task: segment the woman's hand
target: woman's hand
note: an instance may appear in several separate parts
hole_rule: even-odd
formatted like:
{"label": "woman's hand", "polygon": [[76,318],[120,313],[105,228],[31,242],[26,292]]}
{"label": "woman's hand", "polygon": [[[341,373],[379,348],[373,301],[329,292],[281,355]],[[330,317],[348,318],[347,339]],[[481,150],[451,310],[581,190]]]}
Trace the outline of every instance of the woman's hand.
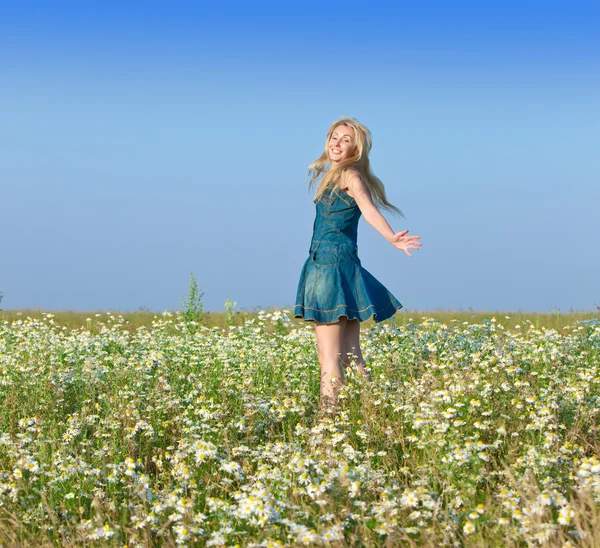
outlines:
{"label": "woman's hand", "polygon": [[391,244],[398,249],[402,250],[410,257],[413,255],[407,250],[412,249],[418,250],[422,243],[415,241],[421,238],[420,236],[412,235],[407,237],[408,230],[404,230],[394,234],[390,240]]}

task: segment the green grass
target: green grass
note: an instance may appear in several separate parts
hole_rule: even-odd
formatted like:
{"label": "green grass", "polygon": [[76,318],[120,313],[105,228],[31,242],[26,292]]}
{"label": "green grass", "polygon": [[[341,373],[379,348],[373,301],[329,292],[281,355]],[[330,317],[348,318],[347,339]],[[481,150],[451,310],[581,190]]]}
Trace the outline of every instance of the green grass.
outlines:
{"label": "green grass", "polygon": [[[447,323],[453,320],[474,324],[495,318],[508,328],[513,328],[517,325],[531,322],[536,328],[543,327],[560,330],[578,320],[594,318],[600,319],[600,311],[585,311],[538,313],[495,311],[453,311],[447,310],[425,311],[403,309],[394,316],[391,322],[403,326],[422,317],[431,317],[442,323]],[[12,309],[0,312],[0,317],[7,321],[30,318],[40,319],[49,312],[53,314],[57,323],[70,329],[76,329],[93,325],[111,315],[123,317],[126,329],[133,330],[143,326],[149,328],[154,320],[161,316],[161,312],[143,311],[126,312],[108,311],[49,311],[38,309]],[[200,324],[209,327],[228,327],[228,313],[210,311],[203,313],[203,318]],[[231,325],[240,326],[249,318],[257,319],[259,310],[254,311],[234,311],[229,315]],[[294,325],[299,326],[305,323],[302,319],[291,319]],[[362,323],[363,327],[369,327],[375,324],[372,319]],[[274,311],[273,307],[266,311]]]}
{"label": "green grass", "polygon": [[364,382],[354,362],[346,372],[337,415],[319,413],[319,368],[313,327],[275,310],[268,313],[203,314],[203,324],[189,323],[182,315],[135,312],[131,314],[5,311],[0,322],[0,539],[5,545],[210,546],[524,546],[544,542],[546,546],[600,546],[600,321],[595,314],[546,315],[458,312],[403,312],[387,323],[363,325],[362,348],[374,381]]}

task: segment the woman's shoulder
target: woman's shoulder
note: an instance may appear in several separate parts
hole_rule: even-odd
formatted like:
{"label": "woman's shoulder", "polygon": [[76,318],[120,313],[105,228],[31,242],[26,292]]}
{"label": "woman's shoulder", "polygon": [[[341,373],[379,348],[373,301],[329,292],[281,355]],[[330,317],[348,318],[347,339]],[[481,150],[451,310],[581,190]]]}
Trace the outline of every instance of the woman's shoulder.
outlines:
{"label": "woman's shoulder", "polygon": [[361,178],[361,174],[358,168],[354,167],[348,167],[341,173],[347,177],[357,176],[357,177]]}
{"label": "woman's shoulder", "polygon": [[362,178],[358,170],[354,168],[349,168],[343,171],[337,184],[337,188],[342,191],[349,196],[352,197],[352,188],[352,182],[355,177],[362,181]]}

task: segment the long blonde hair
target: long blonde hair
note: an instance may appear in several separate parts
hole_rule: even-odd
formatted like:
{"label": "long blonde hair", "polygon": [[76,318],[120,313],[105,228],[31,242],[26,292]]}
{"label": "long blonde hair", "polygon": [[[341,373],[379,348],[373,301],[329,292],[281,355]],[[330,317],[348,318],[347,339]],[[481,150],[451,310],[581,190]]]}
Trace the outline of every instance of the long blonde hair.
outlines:
{"label": "long blonde hair", "polygon": [[[345,172],[351,169],[358,172],[374,204],[380,209],[385,209],[405,217],[401,210],[388,202],[384,186],[381,180],[372,173],[368,154],[372,146],[372,138],[369,129],[354,118],[346,117],[341,117],[331,125],[327,133],[325,147],[323,154],[308,166],[309,175],[311,179],[309,183],[309,189],[311,189],[320,175],[324,173],[315,193],[315,202],[321,197],[325,191],[337,185]],[[337,165],[331,165],[328,150],[330,138],[335,129],[338,125],[344,125],[354,130],[353,150],[350,156]],[[329,169],[325,168],[330,163]]]}

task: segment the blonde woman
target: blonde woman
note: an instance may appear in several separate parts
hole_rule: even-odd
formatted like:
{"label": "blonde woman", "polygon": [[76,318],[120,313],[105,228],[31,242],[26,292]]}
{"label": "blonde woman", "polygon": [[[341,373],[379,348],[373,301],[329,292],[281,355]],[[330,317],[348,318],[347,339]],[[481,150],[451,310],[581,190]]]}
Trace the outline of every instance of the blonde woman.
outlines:
{"label": "blonde woman", "polygon": [[302,269],[298,286],[294,315],[315,323],[318,353],[321,370],[321,408],[329,408],[337,403],[337,394],[343,379],[343,368],[349,363],[350,356],[354,355],[363,377],[371,379],[365,367],[360,347],[360,322],[372,317],[377,323],[392,316],[403,305],[378,280],[362,267],[357,252],[357,229],[360,215],[396,248],[412,256],[409,250],[421,247],[420,236],[407,235],[408,231],[394,232],[379,210],[386,209],[403,216],[400,210],[388,202],[383,184],[371,171],[368,154],[372,146],[371,132],[354,118],[342,117],[333,124],[327,133],[325,149],[321,157],[309,165],[310,189],[322,174],[315,194],[316,214],[308,257]]}

